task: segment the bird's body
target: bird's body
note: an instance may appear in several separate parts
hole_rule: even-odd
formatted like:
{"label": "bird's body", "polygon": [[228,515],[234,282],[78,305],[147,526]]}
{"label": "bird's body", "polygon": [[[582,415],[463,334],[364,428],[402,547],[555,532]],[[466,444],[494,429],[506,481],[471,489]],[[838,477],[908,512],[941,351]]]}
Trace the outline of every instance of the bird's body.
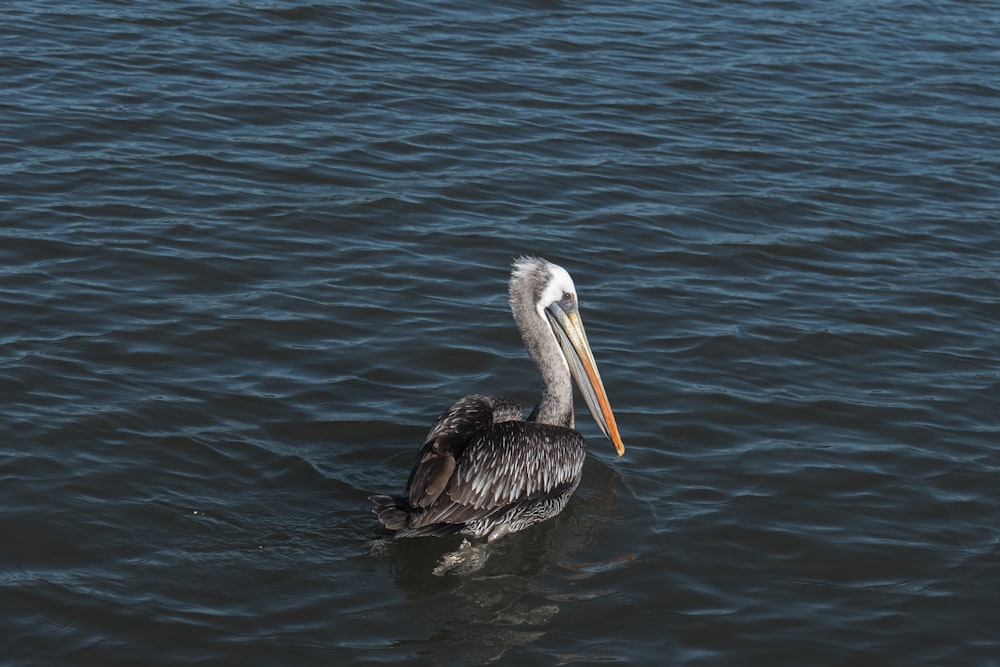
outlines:
{"label": "bird's body", "polygon": [[579,483],[586,454],[584,439],[574,428],[571,375],[575,378],[599,426],[622,454],[621,440],[579,318],[574,284],[565,269],[540,259],[523,258],[514,263],[509,290],[511,309],[525,343],[542,376],[542,396],[526,422],[520,405],[508,399],[475,394],[458,400],[436,420],[418,453],[403,497],[373,496],[374,510],[380,521],[400,538],[461,532],[493,540],[560,513]]}

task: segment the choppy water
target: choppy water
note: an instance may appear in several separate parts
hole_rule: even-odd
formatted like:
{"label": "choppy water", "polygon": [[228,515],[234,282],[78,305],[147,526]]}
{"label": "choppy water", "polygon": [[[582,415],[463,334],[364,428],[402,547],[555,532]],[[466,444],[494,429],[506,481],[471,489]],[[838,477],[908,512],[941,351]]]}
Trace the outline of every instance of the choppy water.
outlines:
{"label": "choppy water", "polygon": [[[0,88],[0,399],[0,654],[8,665],[257,665],[404,664],[971,665],[1000,664],[1000,342],[1000,4],[993,2],[499,2],[151,2],[10,0],[2,9]],[[502,393],[531,404],[538,383],[507,314],[504,293],[508,262],[526,252],[566,265],[577,281],[585,322],[628,449],[619,460],[580,407],[578,421],[592,447],[580,490],[561,517],[499,542],[479,573],[439,577],[430,571],[457,540],[383,541],[365,497],[402,488],[413,452],[438,412],[465,392]]]}

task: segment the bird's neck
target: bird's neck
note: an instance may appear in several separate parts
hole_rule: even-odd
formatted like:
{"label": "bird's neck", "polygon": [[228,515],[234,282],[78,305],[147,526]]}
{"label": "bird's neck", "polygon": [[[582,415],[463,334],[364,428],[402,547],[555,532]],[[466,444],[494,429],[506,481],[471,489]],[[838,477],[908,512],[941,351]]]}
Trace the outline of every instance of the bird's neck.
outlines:
{"label": "bird's neck", "polygon": [[[542,378],[542,389],[540,398],[528,420],[540,423],[556,425],[568,428],[574,428],[574,422],[571,379],[568,370],[560,361],[559,365],[539,366]],[[556,352],[561,354],[561,350],[553,343]]]}
{"label": "bird's neck", "polygon": [[540,317],[533,303],[526,299],[515,299],[511,304],[513,314],[528,352],[535,363],[541,376],[542,386],[540,399],[529,417],[528,421],[561,426],[568,428],[574,428],[571,377],[563,355],[547,320]]}

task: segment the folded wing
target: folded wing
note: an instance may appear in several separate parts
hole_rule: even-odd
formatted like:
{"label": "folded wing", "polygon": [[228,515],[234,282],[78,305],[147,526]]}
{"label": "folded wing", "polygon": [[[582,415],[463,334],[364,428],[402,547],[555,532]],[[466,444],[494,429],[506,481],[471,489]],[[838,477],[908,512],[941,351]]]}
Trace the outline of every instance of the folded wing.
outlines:
{"label": "folded wing", "polygon": [[424,534],[443,534],[461,529],[465,523],[503,512],[520,503],[534,503],[565,490],[568,485],[575,485],[581,471],[585,454],[583,438],[573,430],[557,426],[520,421],[523,413],[517,404],[506,399],[473,395],[459,400],[436,421],[419,453],[408,483],[405,500],[409,507],[407,525],[399,530],[400,537]]}

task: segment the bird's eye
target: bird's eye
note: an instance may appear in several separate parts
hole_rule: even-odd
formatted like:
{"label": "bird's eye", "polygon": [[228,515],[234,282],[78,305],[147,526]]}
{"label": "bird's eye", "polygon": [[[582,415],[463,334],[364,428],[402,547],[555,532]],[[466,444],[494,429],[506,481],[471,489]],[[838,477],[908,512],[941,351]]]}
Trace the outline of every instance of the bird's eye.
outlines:
{"label": "bird's eye", "polygon": [[573,300],[573,296],[572,293],[568,292],[564,292],[563,297],[562,297],[564,301],[569,302]]}

